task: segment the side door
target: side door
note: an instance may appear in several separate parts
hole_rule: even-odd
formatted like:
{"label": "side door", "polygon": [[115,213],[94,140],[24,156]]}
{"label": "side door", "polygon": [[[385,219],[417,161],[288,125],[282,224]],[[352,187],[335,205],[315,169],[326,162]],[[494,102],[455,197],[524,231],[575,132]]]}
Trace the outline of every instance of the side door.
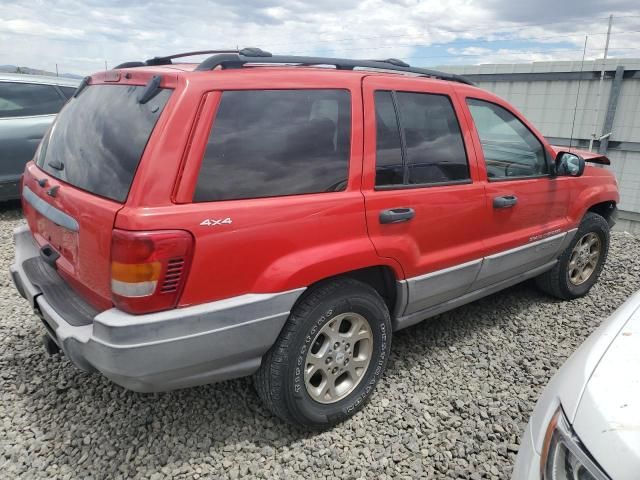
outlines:
{"label": "side door", "polygon": [[398,317],[419,312],[464,294],[475,279],[481,267],[484,250],[486,204],[484,186],[480,183],[473,144],[464,122],[460,121],[463,107],[455,97],[450,84],[425,79],[367,76],[363,82],[365,137],[362,191],[365,199],[368,232],[379,256],[393,258],[401,264],[405,275],[406,308],[395,312]]}
{"label": "side door", "polygon": [[32,158],[39,143],[47,129],[63,105],[65,100],[54,86],[16,82],[0,82],[0,183],[16,181],[23,172],[25,164]]}
{"label": "side door", "polygon": [[552,261],[560,252],[568,227],[567,217],[570,189],[562,183],[567,179],[552,176],[552,153],[540,135],[506,104],[497,98],[478,98],[475,91],[470,95],[462,93],[461,98],[466,107],[469,126],[480,160],[480,174],[486,182],[488,235],[486,240],[487,254],[473,289],[486,287],[531,271]]}

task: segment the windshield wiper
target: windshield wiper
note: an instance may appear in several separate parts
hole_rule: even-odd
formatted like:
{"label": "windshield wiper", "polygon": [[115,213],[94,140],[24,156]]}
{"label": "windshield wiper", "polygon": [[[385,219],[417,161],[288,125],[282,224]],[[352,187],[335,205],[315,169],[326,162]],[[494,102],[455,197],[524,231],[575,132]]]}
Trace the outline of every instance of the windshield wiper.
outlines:
{"label": "windshield wiper", "polygon": [[59,171],[62,171],[64,168],[64,163],[58,160],[51,160],[46,163],[49,165],[49,166]]}
{"label": "windshield wiper", "polygon": [[157,95],[160,91],[161,76],[155,75],[151,79],[147,84],[142,92],[138,98],[138,102],[141,104],[145,104]]}
{"label": "windshield wiper", "polygon": [[92,77],[88,76],[83,78],[81,82],[75,91],[73,95],[73,98],[77,97],[86,87],[91,79],[91,78]]}

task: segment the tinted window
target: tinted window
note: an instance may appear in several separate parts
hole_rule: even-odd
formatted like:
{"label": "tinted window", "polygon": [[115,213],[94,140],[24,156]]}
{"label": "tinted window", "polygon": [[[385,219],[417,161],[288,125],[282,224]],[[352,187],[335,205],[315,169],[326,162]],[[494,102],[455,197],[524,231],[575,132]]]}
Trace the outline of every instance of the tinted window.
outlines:
{"label": "tinted window", "polygon": [[549,173],[543,145],[529,129],[509,111],[495,104],[475,99],[468,99],[467,102],[482,144],[487,170],[489,178],[523,177],[543,175]]}
{"label": "tinted window", "polygon": [[378,91],[375,95],[377,129],[376,186],[395,185],[423,185],[464,181],[470,179],[467,159],[462,136],[455,112],[449,98],[443,95],[403,92]]}
{"label": "tinted window", "polygon": [[64,100],[53,86],[24,83],[0,82],[0,118],[5,117],[30,116],[36,115],[55,114],[63,107]]}
{"label": "tinted window", "polygon": [[223,93],[202,163],[193,201],[209,201],[278,196],[342,190],[346,188],[350,147],[351,114],[349,93],[341,90],[262,90],[258,91],[228,91]]}
{"label": "tinted window", "polygon": [[388,91],[376,91],[375,96],[376,120],[376,186],[402,184],[404,171],[402,155],[400,132],[392,96],[392,93]]}
{"label": "tinted window", "polygon": [[399,114],[406,145],[406,156],[408,168],[408,184],[420,184],[443,183],[469,179],[469,173],[465,149],[459,125],[452,105],[448,97],[441,95],[416,93],[398,92],[397,97]]}
{"label": "tinted window", "polygon": [[49,133],[42,142],[36,163],[53,176],[91,193],[121,202],[125,200],[147,141],[172,91],[163,88],[146,104],[138,103],[137,98],[144,86],[97,85],[87,87],[76,97],[71,99],[57,117]]}
{"label": "tinted window", "polygon": [[68,99],[72,97],[76,90],[76,87],[58,86],[58,87],[62,92],[64,96]]}

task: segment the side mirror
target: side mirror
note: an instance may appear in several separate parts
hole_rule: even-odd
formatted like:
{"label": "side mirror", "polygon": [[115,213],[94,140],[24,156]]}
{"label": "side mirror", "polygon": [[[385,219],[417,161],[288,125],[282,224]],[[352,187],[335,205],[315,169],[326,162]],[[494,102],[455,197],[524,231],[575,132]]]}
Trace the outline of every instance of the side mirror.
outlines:
{"label": "side mirror", "polygon": [[556,170],[556,174],[559,176],[570,176],[577,177],[582,175],[585,169],[585,160],[578,155],[568,152],[559,152],[555,160]]}

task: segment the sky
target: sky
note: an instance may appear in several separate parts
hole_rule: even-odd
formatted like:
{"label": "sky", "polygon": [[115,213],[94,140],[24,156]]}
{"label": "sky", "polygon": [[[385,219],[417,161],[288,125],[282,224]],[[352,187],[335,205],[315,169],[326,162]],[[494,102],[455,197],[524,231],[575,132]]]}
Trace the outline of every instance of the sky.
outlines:
{"label": "sky", "polygon": [[586,35],[588,35],[586,59],[603,58],[609,14],[614,15],[609,57],[640,57],[640,2],[636,0],[318,0],[311,2],[296,0],[186,0],[179,2],[163,0],[0,0],[0,65],[10,64],[55,71],[57,63],[60,73],[89,74],[125,61],[143,60],[151,57],[186,51],[254,46],[279,54],[317,55],[356,58],[400,58],[415,66],[432,66],[452,64],[520,63],[550,60],[581,60]]}

